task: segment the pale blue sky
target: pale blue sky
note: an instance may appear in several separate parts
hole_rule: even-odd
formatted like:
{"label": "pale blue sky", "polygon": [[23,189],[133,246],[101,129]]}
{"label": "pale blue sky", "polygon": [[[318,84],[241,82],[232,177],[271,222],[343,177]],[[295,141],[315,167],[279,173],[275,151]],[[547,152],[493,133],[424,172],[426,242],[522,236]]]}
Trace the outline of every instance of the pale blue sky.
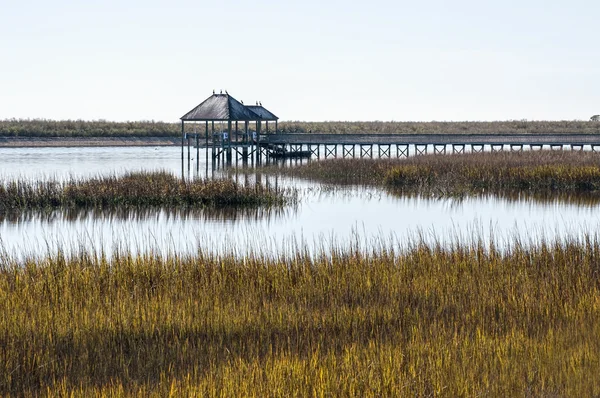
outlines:
{"label": "pale blue sky", "polygon": [[0,118],[147,120],[174,121],[216,90],[223,89],[248,104],[258,100],[283,120],[506,120],[510,119],[549,120],[586,119],[600,111],[600,2],[596,1],[440,1],[396,1],[374,0],[363,2],[315,0],[291,1],[128,1],[0,0]]}

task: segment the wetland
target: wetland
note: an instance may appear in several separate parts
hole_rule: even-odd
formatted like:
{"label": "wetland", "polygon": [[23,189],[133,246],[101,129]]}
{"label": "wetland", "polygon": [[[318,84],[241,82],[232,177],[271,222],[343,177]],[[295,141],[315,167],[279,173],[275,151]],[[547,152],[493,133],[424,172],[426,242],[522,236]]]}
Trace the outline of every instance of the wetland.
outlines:
{"label": "wetland", "polygon": [[315,396],[328,395],[357,396],[598,395],[600,311],[598,162],[594,153],[552,152],[423,156],[401,160],[347,159],[224,167],[207,164],[203,148],[194,168],[182,170],[180,149],[171,147],[1,148],[0,265],[0,394],[53,395]]}

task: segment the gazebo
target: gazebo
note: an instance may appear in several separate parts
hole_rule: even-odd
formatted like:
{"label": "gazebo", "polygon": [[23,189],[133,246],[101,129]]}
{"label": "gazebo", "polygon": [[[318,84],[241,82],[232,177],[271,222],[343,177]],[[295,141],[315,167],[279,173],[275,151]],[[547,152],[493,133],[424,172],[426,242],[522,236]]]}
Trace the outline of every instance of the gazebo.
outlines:
{"label": "gazebo", "polygon": [[[275,121],[275,134],[277,130],[278,117],[258,103],[249,107],[237,100],[226,92],[217,94],[213,92],[213,94],[180,118],[182,130],[182,160],[183,162],[185,141],[188,137],[188,162],[189,160],[189,137],[194,135],[198,149],[200,134],[195,131],[193,135],[185,133],[185,123],[195,123],[205,124],[205,136],[207,148],[212,140],[212,157],[216,158],[225,153],[230,160],[232,155],[232,150],[246,159],[255,152],[258,160],[260,153],[259,147],[262,121],[266,122],[266,133],[269,133],[268,121]],[[251,122],[255,122],[255,134],[250,138],[249,126]],[[239,131],[239,125],[243,121],[243,132]],[[215,122],[219,123],[220,127],[215,132]]]}

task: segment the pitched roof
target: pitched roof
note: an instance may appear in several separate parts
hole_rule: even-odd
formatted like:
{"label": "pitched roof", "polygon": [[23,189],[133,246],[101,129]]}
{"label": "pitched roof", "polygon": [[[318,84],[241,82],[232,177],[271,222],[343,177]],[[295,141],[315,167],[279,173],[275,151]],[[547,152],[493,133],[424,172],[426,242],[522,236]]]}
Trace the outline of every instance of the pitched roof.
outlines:
{"label": "pitched roof", "polygon": [[261,120],[261,117],[245,106],[228,94],[214,94],[179,119],[189,121],[212,121]]}
{"label": "pitched roof", "polygon": [[250,105],[245,107],[249,108],[252,112],[253,112],[259,116],[262,120],[278,120],[278,117],[271,112],[269,111],[261,105]]}

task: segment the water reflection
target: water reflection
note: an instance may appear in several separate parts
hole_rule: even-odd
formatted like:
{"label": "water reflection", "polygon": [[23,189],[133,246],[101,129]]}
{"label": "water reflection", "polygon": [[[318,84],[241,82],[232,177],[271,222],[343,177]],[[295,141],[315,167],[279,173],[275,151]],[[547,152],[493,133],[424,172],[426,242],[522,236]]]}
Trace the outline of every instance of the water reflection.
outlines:
{"label": "water reflection", "polygon": [[[488,241],[493,231],[496,237],[520,234],[532,239],[575,236],[583,231],[597,231],[600,224],[600,196],[592,193],[583,195],[510,192],[495,196],[490,192],[451,196],[438,192],[423,194],[390,192],[371,186],[353,186],[323,185],[303,179],[263,174],[257,164],[238,162],[238,168],[224,165],[212,170],[201,149],[198,170],[191,169],[192,177],[207,177],[227,173],[241,183],[258,181],[269,186],[283,188],[293,186],[299,188],[299,204],[286,208],[171,209],[164,208],[76,209],[0,214],[0,246],[19,252],[44,253],[48,242],[74,242],[87,248],[94,247],[110,252],[112,243],[138,245],[140,250],[162,248],[176,253],[193,252],[202,247],[209,251],[228,250],[233,247],[241,253],[258,248],[271,254],[288,242],[304,242],[316,249],[329,241],[350,242],[359,235],[367,240],[391,236],[399,243],[411,241],[417,232],[436,241],[452,243],[455,236],[466,234]],[[45,148],[0,150],[0,175],[7,179],[63,179],[105,175],[117,175],[142,170],[166,170],[178,175],[181,171],[181,148]],[[306,161],[289,159],[270,164],[281,168],[294,167]]]}
{"label": "water reflection", "polygon": [[482,199],[491,199],[495,198],[504,200],[508,202],[518,202],[522,203],[550,205],[555,204],[564,204],[573,205],[590,208],[600,205],[600,195],[595,192],[581,192],[577,193],[561,192],[527,192],[516,190],[506,190],[494,192],[490,191],[484,191],[455,194],[447,194],[440,192],[419,193],[411,192],[406,192],[401,190],[387,189],[391,196],[402,198],[426,198],[432,200],[452,200],[459,203],[469,199],[477,198]]}
{"label": "water reflection", "polygon": [[297,205],[284,206],[254,207],[232,207],[220,208],[216,207],[204,208],[164,208],[156,207],[134,208],[73,208],[50,210],[32,210],[21,212],[0,213],[0,223],[5,223],[15,225],[34,223],[72,222],[79,222],[91,220],[105,222],[120,221],[138,222],[150,220],[158,220],[184,222],[190,220],[196,220],[214,222],[249,222],[267,219],[275,220],[287,217],[294,214],[298,209]]}

